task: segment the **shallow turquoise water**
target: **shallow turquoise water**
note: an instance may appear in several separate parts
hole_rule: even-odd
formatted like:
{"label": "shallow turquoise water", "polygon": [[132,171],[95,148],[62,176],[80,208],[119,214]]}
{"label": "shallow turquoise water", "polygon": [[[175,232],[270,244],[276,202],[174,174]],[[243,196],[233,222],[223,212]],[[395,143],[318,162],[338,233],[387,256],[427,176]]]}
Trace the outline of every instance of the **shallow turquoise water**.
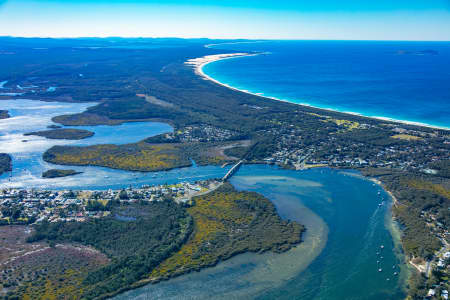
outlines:
{"label": "shallow turquoise water", "polygon": [[[271,199],[282,217],[304,223],[308,228],[302,248],[278,255],[268,254],[246,254],[235,257],[212,268],[128,292],[115,298],[119,300],[128,299],[206,299],[211,298],[234,299],[403,299],[404,295],[401,289],[405,273],[401,255],[396,256],[394,243],[385,223],[388,205],[378,206],[382,199],[388,200],[386,193],[378,186],[354,172],[346,172],[324,169],[301,171],[282,170],[275,167],[254,165],[243,167],[231,181],[238,189],[257,191]],[[309,252],[314,249],[314,254]]]}
{"label": "shallow turquoise water", "polygon": [[[20,99],[22,100],[0,100],[1,108],[10,111],[11,118],[0,120],[0,153],[10,153],[13,159],[13,173],[0,175],[0,187],[23,187],[30,188],[35,187],[56,189],[69,188],[86,188],[97,189],[120,188],[124,186],[157,183],[162,181],[162,175],[136,172],[127,172],[95,167],[76,167],[52,165],[43,161],[42,154],[49,148],[55,145],[83,145],[106,144],[120,144],[136,142],[148,137],[174,130],[168,124],[153,122],[144,122],[126,123],[115,126],[80,126],[75,128],[87,129],[95,132],[95,136],[85,139],[76,141],[47,139],[43,137],[33,136],[26,136],[22,134],[34,131],[47,130],[47,125],[56,125],[51,121],[52,117],[64,114],[78,113],[84,111],[87,107],[95,105],[95,103],[70,103],[48,102]],[[204,178],[203,174],[198,174],[197,169],[184,169],[166,173],[163,178],[169,183],[177,181],[182,177],[189,181]],[[41,178],[42,172],[52,168],[71,168],[85,173],[78,175],[64,178],[46,179]],[[205,172],[213,172],[217,167],[206,167]],[[220,169],[220,174],[227,169]]]}
{"label": "shallow turquoise water", "polygon": [[[243,254],[211,268],[155,285],[151,285],[120,295],[116,299],[208,299],[213,298],[236,299],[402,299],[403,294],[400,288],[406,276],[400,255],[396,255],[393,241],[387,227],[390,222],[387,203],[380,206],[381,201],[389,199],[383,190],[357,173],[322,169],[299,171],[283,170],[273,166],[257,165],[245,165],[230,182],[239,189],[258,191],[273,201],[282,217],[298,221],[307,227],[303,244],[284,254]],[[51,124],[51,117],[65,113],[79,113],[92,104],[80,104],[52,103],[28,100],[3,102],[13,117],[0,121],[0,152],[12,153],[16,169],[10,179],[7,174],[0,177],[0,186],[33,187],[60,189],[118,189],[129,185],[160,184],[222,177],[229,169],[212,166],[200,167],[196,166],[165,172],[151,173],[129,172],[96,167],[72,167],[85,173],[75,176],[48,180],[39,178],[42,171],[55,166],[43,162],[41,156],[43,151],[55,144],[93,144],[101,142],[121,143],[138,141],[148,136],[171,130],[169,125],[158,123],[131,123],[118,126],[104,126],[84,127],[97,133],[93,138],[80,141],[56,141],[38,137],[24,137],[23,133],[44,129]]]}
{"label": "shallow turquoise water", "polygon": [[450,42],[393,42],[347,41],[269,41],[256,43],[247,43],[213,46],[217,49],[235,50],[241,52],[270,52],[265,55],[238,58],[219,61],[206,65],[203,70],[208,75],[219,81],[236,88],[296,103],[300,103],[347,112],[354,112],[369,116],[384,117],[421,123],[450,128],[450,66]]}

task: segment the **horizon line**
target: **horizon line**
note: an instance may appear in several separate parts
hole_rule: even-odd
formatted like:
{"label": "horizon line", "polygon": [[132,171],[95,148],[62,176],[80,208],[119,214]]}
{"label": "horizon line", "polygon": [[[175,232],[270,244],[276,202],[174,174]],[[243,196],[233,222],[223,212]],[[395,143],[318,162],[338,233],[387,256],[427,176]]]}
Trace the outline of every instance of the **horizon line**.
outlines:
{"label": "horizon line", "polygon": [[22,36],[4,35],[0,35],[0,38],[11,38],[34,39],[56,39],[54,40],[63,39],[110,39],[114,38],[127,39],[170,39],[193,40],[199,40],[203,39],[210,40],[226,40],[233,41],[237,40],[256,41],[365,41],[382,42],[386,41],[395,42],[450,42],[450,40],[415,40],[387,39],[330,39],[320,38],[316,39],[312,38],[278,38],[280,39],[272,38],[237,38],[222,38],[200,37],[188,37],[166,36],[98,36],[66,36],[68,37],[60,36]]}

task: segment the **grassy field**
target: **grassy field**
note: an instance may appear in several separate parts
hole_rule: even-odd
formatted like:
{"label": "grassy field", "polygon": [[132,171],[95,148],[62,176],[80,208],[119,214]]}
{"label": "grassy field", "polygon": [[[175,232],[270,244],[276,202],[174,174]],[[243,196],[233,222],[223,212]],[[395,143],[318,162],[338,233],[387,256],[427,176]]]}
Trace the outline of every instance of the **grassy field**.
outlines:
{"label": "grassy field", "polygon": [[422,140],[422,138],[417,136],[404,134],[399,134],[391,136],[391,138],[410,141]]}

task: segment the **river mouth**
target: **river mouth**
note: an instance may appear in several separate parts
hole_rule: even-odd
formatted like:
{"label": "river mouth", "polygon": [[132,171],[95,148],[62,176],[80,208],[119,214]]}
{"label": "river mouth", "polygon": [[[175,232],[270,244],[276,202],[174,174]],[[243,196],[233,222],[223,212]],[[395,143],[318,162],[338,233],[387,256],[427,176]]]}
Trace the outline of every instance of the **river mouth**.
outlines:
{"label": "river mouth", "polygon": [[395,252],[395,245],[385,222],[389,211],[387,194],[378,186],[354,172],[345,172],[328,169],[307,170],[302,172],[285,170],[270,166],[252,165],[245,165],[230,181],[238,189],[256,191],[269,198],[275,205],[279,214],[284,218],[298,221],[306,226],[307,230],[303,243],[288,252],[281,254],[268,253],[260,254],[248,253],[234,257],[213,267],[153,285],[148,285],[118,296],[114,299],[284,299],[404,299],[402,288],[404,284],[403,261]]}
{"label": "river mouth", "polygon": [[[234,257],[213,267],[153,285],[149,285],[120,295],[115,299],[253,299],[257,298],[272,299],[404,299],[403,289],[406,276],[402,256],[396,252],[396,246],[389,230],[389,196],[381,188],[354,171],[339,171],[325,168],[300,171],[284,170],[274,166],[258,165],[243,165],[230,182],[238,189],[259,192],[272,201],[281,217],[297,221],[306,226],[307,230],[302,244],[283,254],[266,253],[262,254],[248,253]],[[43,147],[31,152],[28,142],[20,149],[12,153],[15,170],[10,178],[8,173],[0,176],[0,187],[18,187],[56,189],[89,189],[96,190],[119,189],[129,185],[138,186],[145,184],[153,185],[222,177],[229,169],[216,166],[192,167],[154,173],[131,172],[95,167],[72,167],[83,174],[65,178],[45,179],[40,178],[42,170],[57,167],[42,161],[41,154],[55,142],[34,136],[39,143],[45,142]],[[1,140],[12,139],[17,142],[25,132],[41,130],[52,124],[50,120],[53,115],[82,112],[89,104],[78,104],[52,103],[29,100],[14,101],[9,104],[22,106],[11,110],[12,118],[0,121]],[[113,126],[101,128],[92,127],[87,129],[100,133],[97,137],[108,136],[109,141],[134,142],[142,137],[133,135],[126,141],[123,137],[129,135]],[[143,138],[171,129],[162,125],[153,131],[148,128],[149,122],[124,124],[118,126],[137,126],[130,129],[134,132],[143,132]],[[40,112],[43,118],[25,128],[14,128],[13,121],[20,125],[20,117],[33,117],[34,112]]]}

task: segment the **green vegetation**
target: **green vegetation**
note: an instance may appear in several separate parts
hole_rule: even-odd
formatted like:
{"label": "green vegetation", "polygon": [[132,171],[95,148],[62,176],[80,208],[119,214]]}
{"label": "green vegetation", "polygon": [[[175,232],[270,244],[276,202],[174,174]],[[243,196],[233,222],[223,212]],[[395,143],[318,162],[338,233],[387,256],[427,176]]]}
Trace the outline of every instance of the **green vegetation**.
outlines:
{"label": "green vegetation", "polygon": [[269,200],[254,192],[238,192],[230,184],[226,183],[209,194],[192,198],[195,204],[187,210],[193,217],[195,231],[190,240],[175,254],[166,260],[151,272],[150,281],[156,281],[162,278],[168,278],[205,267],[214,265],[237,254],[250,251],[259,253],[267,251],[281,252],[286,251],[295,245],[301,242],[301,237],[304,227],[296,222],[284,221],[280,219],[273,204]]}
{"label": "green vegetation", "polygon": [[136,143],[138,144],[115,145],[100,145],[83,147],[71,146],[54,146],[44,153],[43,157],[45,161],[57,164],[87,166],[87,165],[108,167],[136,171],[158,171],[181,167],[190,166],[191,162],[180,147],[171,144],[151,145],[144,143]]}
{"label": "green vegetation", "polygon": [[104,265],[108,262],[107,257],[94,249],[79,245],[56,245],[52,243],[50,248],[47,243],[27,243],[26,239],[30,234],[28,226],[0,226],[0,263],[1,267],[0,282],[0,299],[71,299],[68,295],[76,295],[82,286],[83,275]]}
{"label": "green vegetation", "polygon": [[45,178],[55,178],[64,177],[80,174],[83,172],[78,172],[74,170],[53,169],[52,169],[43,172],[42,177]]}
{"label": "green vegetation", "polygon": [[386,169],[366,169],[363,174],[374,177],[382,181],[386,188],[393,193],[397,201],[393,208],[395,218],[399,221],[403,228],[403,234],[402,239],[404,251],[410,258],[415,257],[430,259],[434,254],[441,247],[441,243],[428,225],[426,214],[434,218],[446,228],[450,227],[450,216],[447,209],[450,205],[450,189],[443,178],[426,174],[414,173],[404,174],[404,173]]}
{"label": "green vegetation", "polygon": [[77,126],[84,125],[88,126],[103,125],[118,125],[124,122],[115,120],[110,120],[109,118],[90,113],[81,113],[79,114],[63,115],[52,118],[52,121],[56,123],[62,124],[66,126]]}
{"label": "green vegetation", "polygon": [[5,119],[10,117],[10,116],[7,110],[0,110],[0,119]]}
{"label": "green vegetation", "polygon": [[53,124],[48,126],[47,127],[47,128],[52,129],[59,129],[63,127],[59,125],[55,125]]}
{"label": "green vegetation", "polygon": [[[114,200],[106,202],[92,201],[86,205],[89,211],[110,211],[107,216],[100,218],[91,218],[84,222],[43,222],[35,227],[35,232],[26,239],[32,247],[22,246],[22,248],[44,247],[43,241],[47,242],[54,253],[55,257],[46,259],[36,254],[28,255],[37,262],[33,265],[33,270],[39,267],[46,270],[28,277],[17,286],[14,295],[24,299],[59,299],[70,294],[70,299],[103,299],[125,290],[150,282],[154,282],[213,265],[240,253],[251,251],[261,253],[266,251],[283,252],[300,243],[304,227],[296,222],[284,221],[279,217],[274,206],[269,200],[254,192],[238,192],[230,184],[226,183],[213,192],[193,198],[191,206],[187,208],[170,200],[158,202],[139,201],[133,204]],[[87,250],[79,247],[91,247],[91,251],[84,255],[96,256],[82,264],[80,254],[75,254],[73,259],[67,256],[76,249]],[[23,272],[29,267],[20,265],[14,269]],[[100,254],[106,256],[102,260]]]}
{"label": "green vegetation", "polygon": [[221,164],[232,161],[217,150],[224,144],[222,143],[161,143],[151,144],[144,142],[131,144],[119,145],[72,146],[55,146],[46,151],[43,156],[44,160],[55,164],[85,166],[90,165],[107,167],[117,169],[148,172],[151,171],[158,171],[190,166],[192,165],[191,158],[199,165]]}
{"label": "green vegetation", "polygon": [[57,139],[78,140],[83,139],[94,136],[94,132],[88,131],[89,130],[77,129],[51,129],[53,130],[40,131],[36,132],[32,132],[24,134],[25,136],[29,136],[33,135],[38,136],[45,137],[49,139]]}
{"label": "green vegetation", "polygon": [[10,172],[12,169],[12,162],[11,158],[8,154],[4,153],[0,153],[0,175],[6,172]]}
{"label": "green vegetation", "polygon": [[[36,242],[45,240],[51,243],[78,243],[95,248],[105,254],[110,259],[109,263],[87,273],[81,272],[80,289],[71,291],[71,299],[88,299],[97,298],[116,293],[121,290],[126,288],[147,276],[158,264],[180,248],[192,231],[192,223],[191,218],[184,208],[171,201],[163,202],[145,202],[129,205],[114,204],[111,208],[112,212],[110,216],[98,219],[92,219],[85,222],[62,222],[54,223],[44,222],[36,228],[34,235],[29,238],[27,242]],[[47,284],[43,284],[38,288],[32,286],[23,292],[34,300],[39,290],[49,293]],[[65,289],[73,284],[67,280],[71,278],[65,278],[61,289]],[[54,294],[61,294],[57,290]]]}
{"label": "green vegetation", "polygon": [[[296,164],[315,165],[325,163],[333,167],[361,168],[372,167],[365,174],[378,177],[399,201],[393,212],[402,225],[404,249],[407,255],[429,257],[439,246],[432,227],[427,225],[427,218],[432,215],[448,228],[448,194],[450,173],[449,162],[450,145],[448,131],[383,121],[276,101],[231,90],[200,78],[184,62],[192,58],[227,52],[222,49],[204,48],[205,40],[149,39],[80,39],[74,40],[22,39],[1,37],[2,49],[15,54],[0,56],[0,78],[7,78],[11,85],[39,86],[35,93],[25,92],[26,98],[76,102],[96,101],[97,105],[80,114],[55,117],[53,121],[66,125],[111,125],[140,120],[156,120],[170,123],[176,132],[185,132],[186,127],[201,127],[205,125],[232,132],[234,137],[251,141],[252,146],[248,148],[239,146],[217,151],[219,144],[208,142],[184,144],[179,140],[159,136],[137,144],[115,146],[105,145],[86,147],[54,147],[44,154],[44,160],[61,164],[94,165],[131,170],[154,171],[190,165],[189,157],[202,164],[227,162],[227,156],[244,158],[249,162],[269,161],[291,168]],[[47,93],[45,89],[50,85],[59,87],[53,93]],[[430,173],[437,171],[436,175],[422,173],[426,167]],[[36,54],[35,47],[46,48]]]}

